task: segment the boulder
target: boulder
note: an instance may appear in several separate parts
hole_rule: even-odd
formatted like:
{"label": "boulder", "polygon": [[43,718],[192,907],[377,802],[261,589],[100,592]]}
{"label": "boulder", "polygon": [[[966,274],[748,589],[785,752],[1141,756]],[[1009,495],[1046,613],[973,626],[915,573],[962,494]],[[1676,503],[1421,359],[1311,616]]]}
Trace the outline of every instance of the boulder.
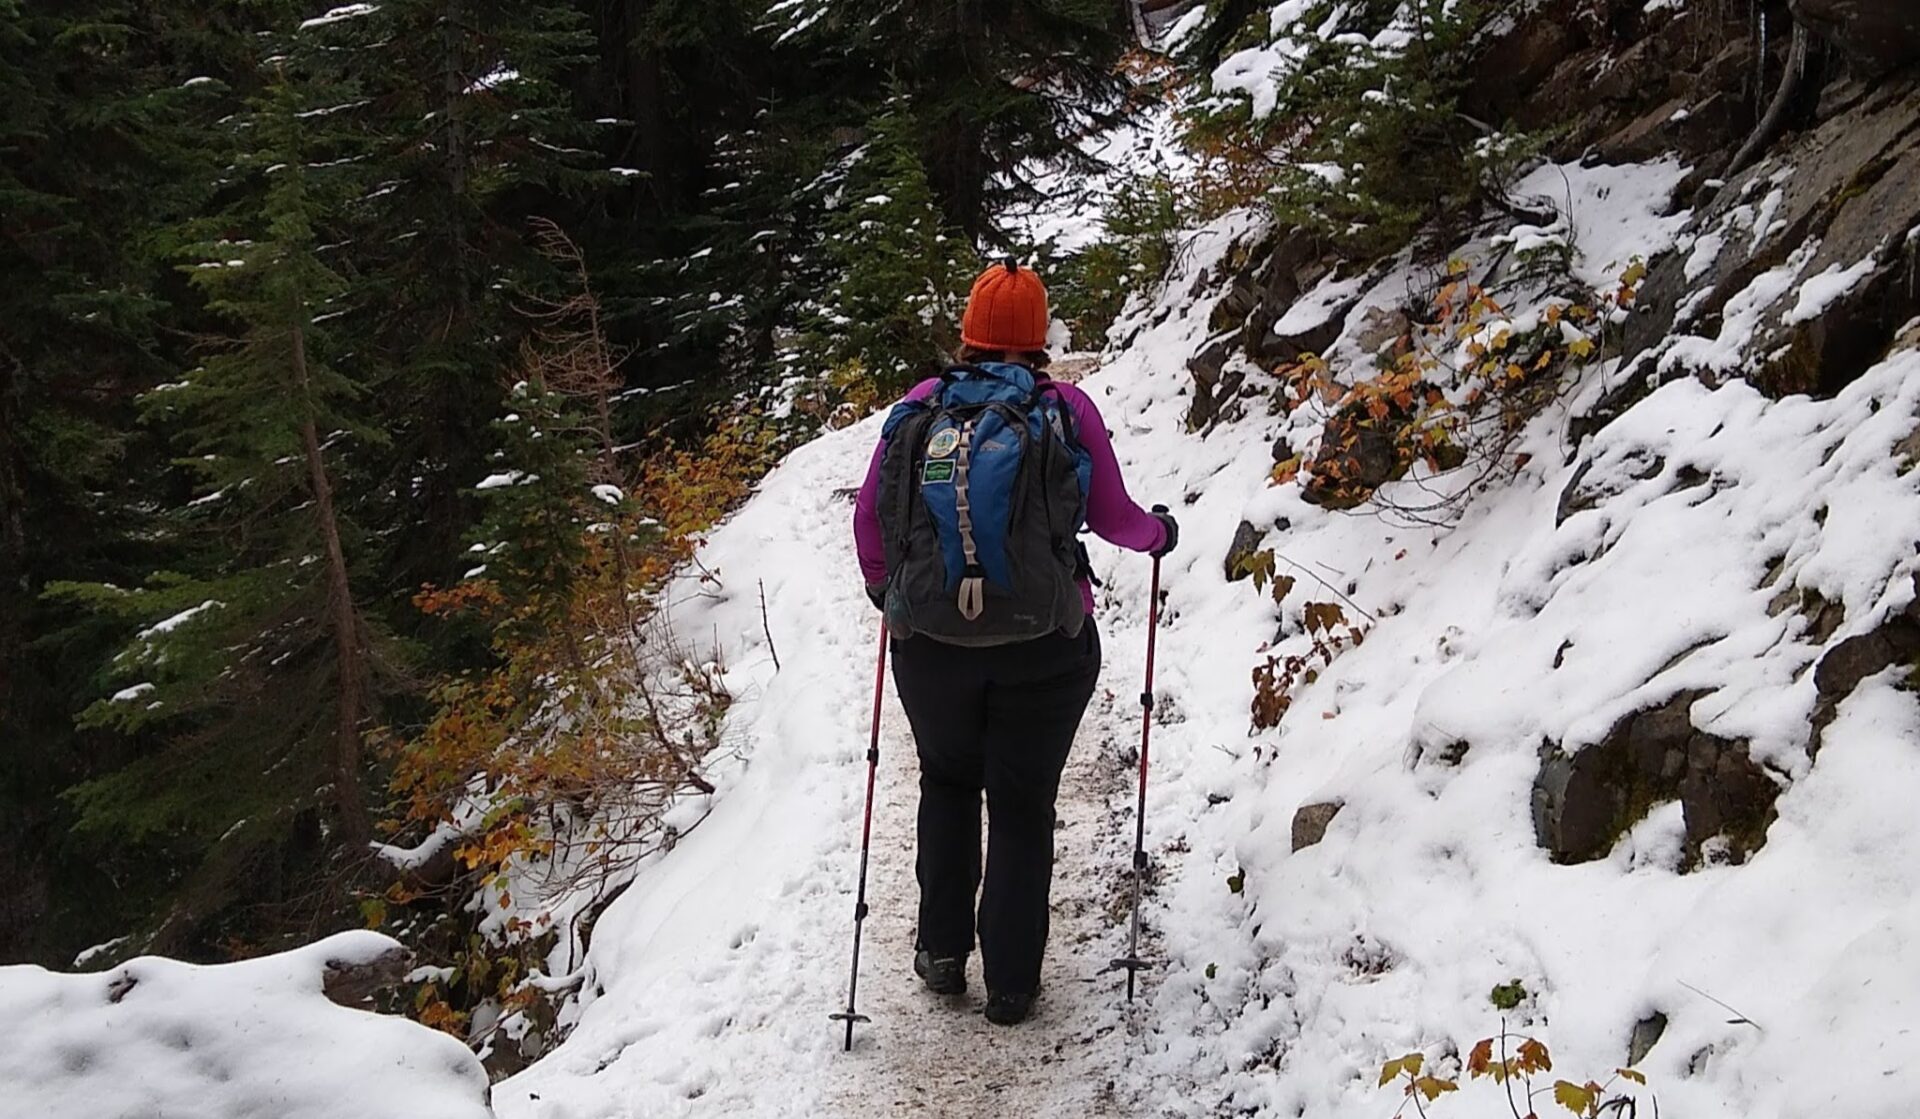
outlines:
{"label": "boulder", "polygon": [[1404,475],[1410,464],[1403,456],[1396,434],[1410,422],[1410,416],[1390,416],[1387,421],[1376,421],[1363,410],[1349,406],[1336,413],[1324,424],[1321,448],[1302,487],[1302,498],[1311,504],[1335,510],[1350,510],[1366,502],[1382,484]]}
{"label": "boulder", "polygon": [[1302,806],[1296,812],[1291,825],[1291,851],[1297,852],[1321,842],[1330,824],[1344,806],[1341,801],[1329,801]]}
{"label": "boulder", "polygon": [[1829,41],[1871,73],[1883,73],[1920,60],[1920,5],[1911,0],[1789,0],[1793,15],[1811,30]]}
{"label": "boulder", "polygon": [[1244,353],[1257,365],[1268,367],[1297,360],[1302,352],[1320,353],[1337,338],[1346,308],[1331,309],[1323,322],[1300,330],[1276,331],[1294,304],[1332,271],[1337,262],[1314,233],[1292,229],[1279,235],[1258,274],[1259,300],[1245,318]]}
{"label": "boulder", "polygon": [[[1374,307],[1368,310],[1353,327],[1352,345],[1361,353],[1370,357],[1378,355],[1391,344],[1398,346],[1411,335],[1412,323],[1405,311],[1397,308]],[[1403,347],[1396,352],[1405,352]]]}
{"label": "boulder", "polygon": [[1194,381],[1194,396],[1186,418],[1188,429],[1196,431],[1206,427],[1216,419],[1224,406],[1239,390],[1245,378],[1244,368],[1229,368],[1229,361],[1237,359],[1235,351],[1240,331],[1234,330],[1212,339],[1194,356],[1187,361],[1187,368]]}
{"label": "boulder", "polygon": [[1750,758],[1746,744],[1703,732],[1693,727],[1688,709],[1703,693],[1682,691],[1662,704],[1626,716],[1600,741],[1569,756],[1550,743],[1542,745],[1542,764],[1534,785],[1533,810],[1537,841],[1560,863],[1582,863],[1606,857],[1618,839],[1658,803],[1680,800],[1683,808],[1688,859],[1697,863],[1708,840],[1723,840],[1733,861],[1741,863],[1764,843],[1766,829],[1772,822],[1780,785]]}

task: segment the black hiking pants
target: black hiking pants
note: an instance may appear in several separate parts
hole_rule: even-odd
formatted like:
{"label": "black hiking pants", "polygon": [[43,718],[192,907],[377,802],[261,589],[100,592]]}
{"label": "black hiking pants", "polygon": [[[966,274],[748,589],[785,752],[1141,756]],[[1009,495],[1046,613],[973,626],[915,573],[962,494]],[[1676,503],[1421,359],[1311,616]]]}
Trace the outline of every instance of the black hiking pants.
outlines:
{"label": "black hiking pants", "polygon": [[[1036,992],[1048,930],[1056,799],[1061,775],[1079,724],[1095,688],[1101,661],[1099,637],[1090,618],[1079,636],[1054,635],[1028,642],[987,648],[957,647],[921,637],[893,643],[894,673],[898,692],[916,738],[921,771],[916,872],[920,888],[918,947],[939,956],[968,956],[976,940],[975,896],[979,895],[977,929],[986,985],[993,992]],[[982,890],[981,804],[984,792],[988,822],[984,882]]]}

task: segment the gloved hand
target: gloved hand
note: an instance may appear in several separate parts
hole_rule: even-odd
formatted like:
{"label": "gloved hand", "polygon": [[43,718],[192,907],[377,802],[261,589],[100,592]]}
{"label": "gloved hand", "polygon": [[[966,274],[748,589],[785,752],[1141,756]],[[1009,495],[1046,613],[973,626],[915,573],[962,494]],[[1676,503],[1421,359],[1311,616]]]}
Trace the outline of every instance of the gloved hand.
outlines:
{"label": "gloved hand", "polygon": [[877,584],[866,584],[865,589],[867,596],[876,609],[884,611],[887,586],[883,583]]}
{"label": "gloved hand", "polygon": [[1173,551],[1177,547],[1179,536],[1178,524],[1165,505],[1155,505],[1151,511],[1151,515],[1161,522],[1164,529],[1164,537],[1161,546],[1150,553],[1155,558],[1162,557]]}

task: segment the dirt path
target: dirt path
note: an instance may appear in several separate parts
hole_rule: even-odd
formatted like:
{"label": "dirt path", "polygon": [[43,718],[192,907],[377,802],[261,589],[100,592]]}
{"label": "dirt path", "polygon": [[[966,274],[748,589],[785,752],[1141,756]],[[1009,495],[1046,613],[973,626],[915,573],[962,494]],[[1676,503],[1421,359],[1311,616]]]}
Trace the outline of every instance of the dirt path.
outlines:
{"label": "dirt path", "polygon": [[1117,745],[1123,720],[1113,707],[1111,668],[1068,761],[1060,793],[1050,942],[1035,1017],[1017,1028],[1000,1028],[986,1022],[977,953],[971,962],[969,993],[949,1000],[927,993],[910,970],[914,917],[913,835],[918,771],[905,719],[891,702],[884,725],[882,783],[876,795],[872,903],[863,952],[861,1008],[874,1022],[859,1028],[854,1052],[837,1065],[825,1115],[850,1117],[939,1116],[957,1119],[1021,1116],[1121,1117],[1134,1114],[1119,1098],[1116,1083],[1127,1049],[1126,1012],[1119,976],[1097,974],[1124,945],[1131,819],[1130,754]]}

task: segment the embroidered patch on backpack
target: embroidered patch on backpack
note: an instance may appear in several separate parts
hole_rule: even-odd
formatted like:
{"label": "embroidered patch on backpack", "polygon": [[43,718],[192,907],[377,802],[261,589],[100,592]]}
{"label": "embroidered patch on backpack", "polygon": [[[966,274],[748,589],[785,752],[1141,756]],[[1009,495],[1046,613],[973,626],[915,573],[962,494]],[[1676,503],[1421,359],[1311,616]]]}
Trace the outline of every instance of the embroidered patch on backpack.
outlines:
{"label": "embroidered patch on backpack", "polygon": [[944,460],[926,462],[923,468],[922,481],[923,485],[943,483],[951,483],[954,477],[955,465],[952,461]]}
{"label": "embroidered patch on backpack", "polygon": [[932,459],[943,459],[952,456],[958,447],[960,440],[959,432],[951,427],[935,433],[931,438],[927,447],[927,456]]}

